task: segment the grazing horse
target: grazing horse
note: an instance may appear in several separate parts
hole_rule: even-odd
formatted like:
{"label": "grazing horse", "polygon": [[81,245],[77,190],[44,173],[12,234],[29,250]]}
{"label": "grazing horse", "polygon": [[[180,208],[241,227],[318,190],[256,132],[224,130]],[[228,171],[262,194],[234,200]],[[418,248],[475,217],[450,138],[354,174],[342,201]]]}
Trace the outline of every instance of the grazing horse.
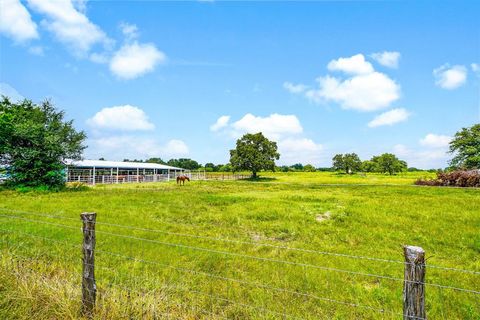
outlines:
{"label": "grazing horse", "polygon": [[180,177],[179,175],[176,179],[177,183],[178,184],[182,185],[183,182],[183,186],[185,184],[185,180],[190,181],[190,178],[188,176],[182,175]]}

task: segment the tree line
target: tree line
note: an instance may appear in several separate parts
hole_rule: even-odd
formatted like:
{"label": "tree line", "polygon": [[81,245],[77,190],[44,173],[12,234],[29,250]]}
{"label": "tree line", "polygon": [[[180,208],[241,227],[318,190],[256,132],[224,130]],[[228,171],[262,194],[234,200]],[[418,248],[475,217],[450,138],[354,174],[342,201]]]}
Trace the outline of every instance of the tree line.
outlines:
{"label": "tree line", "polygon": [[[71,119],[66,121],[64,112],[58,109],[48,100],[37,105],[26,99],[13,104],[6,96],[0,99],[0,178],[7,176],[7,186],[22,187],[62,188],[64,184],[65,159],[80,160],[84,151],[86,135],[83,131],[76,130]],[[369,160],[361,161],[356,153],[336,154],[332,160],[332,168],[316,168],[312,165],[299,163],[289,166],[277,166],[275,162],[280,158],[276,142],[270,141],[261,132],[253,134],[246,134],[237,140],[235,148],[230,151],[230,161],[226,164],[207,163],[203,166],[193,159],[185,158],[165,160],[158,158],[151,158],[144,160],[126,160],[131,161],[157,163],[194,170],[203,168],[207,171],[250,171],[255,178],[259,172],[266,170],[279,171],[342,171],[346,173],[365,172],[376,172],[391,174],[407,170],[407,163],[397,158],[394,154],[386,153],[373,157]],[[449,167],[465,170],[480,169],[480,123],[457,132],[450,143],[449,153],[453,156]],[[410,167],[410,171],[417,170]]]}
{"label": "tree line", "polygon": [[391,175],[408,170],[407,161],[399,160],[396,155],[390,153],[386,153],[373,157],[369,160],[362,161],[356,153],[349,153],[345,154],[338,154],[333,157],[332,162],[332,168],[337,171],[342,171],[348,174],[352,174],[358,172],[377,172]]}

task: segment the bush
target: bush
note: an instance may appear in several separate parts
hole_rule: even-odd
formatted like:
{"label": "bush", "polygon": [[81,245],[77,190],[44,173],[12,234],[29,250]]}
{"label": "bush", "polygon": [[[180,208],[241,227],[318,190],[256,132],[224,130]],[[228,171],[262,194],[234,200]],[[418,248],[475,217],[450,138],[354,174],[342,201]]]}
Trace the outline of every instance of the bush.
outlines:
{"label": "bush", "polygon": [[467,187],[480,187],[480,170],[471,170],[467,171],[463,170],[456,170],[458,171],[446,172],[437,172],[437,178],[428,180],[424,179],[420,179],[414,182],[416,185],[435,186],[444,186]]}

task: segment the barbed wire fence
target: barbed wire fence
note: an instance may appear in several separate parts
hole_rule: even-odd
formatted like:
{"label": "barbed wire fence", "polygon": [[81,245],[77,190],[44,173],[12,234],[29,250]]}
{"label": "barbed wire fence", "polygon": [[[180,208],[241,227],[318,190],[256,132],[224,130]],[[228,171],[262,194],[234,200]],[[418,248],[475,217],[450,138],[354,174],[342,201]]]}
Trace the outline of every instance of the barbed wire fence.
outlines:
{"label": "barbed wire fence", "polygon": [[[381,318],[426,319],[428,305],[425,291],[429,287],[470,296],[479,308],[480,292],[477,287],[469,288],[425,281],[425,270],[430,269],[467,275],[474,278],[473,285],[478,284],[480,271],[426,264],[424,250],[416,247],[404,247],[405,261],[292,247],[274,244],[168,231],[97,221],[94,213],[82,213],[83,225],[80,232],[79,219],[51,214],[0,208],[0,219],[17,223],[3,223],[1,230],[3,248],[9,253],[8,269],[31,282],[37,281],[60,296],[80,305],[83,315],[90,318],[111,312],[111,304],[124,301],[123,317],[182,319],[192,315],[200,318],[215,319],[315,319],[333,316],[338,306],[358,311],[356,318],[374,314]],[[387,287],[404,293],[393,305],[399,308],[386,308],[376,301],[369,303],[316,293],[314,282],[329,281],[324,278],[311,275],[312,270],[331,273],[340,286],[347,285],[355,286],[359,277],[369,279],[374,283],[385,281],[393,283]],[[394,276],[387,273],[358,271],[334,265],[322,265],[310,262],[289,260],[290,253],[320,256],[363,262],[370,262],[391,266],[403,266],[404,277]],[[222,248],[237,245],[257,248],[255,254],[190,244],[171,240],[177,238],[219,243]],[[280,275],[270,272],[275,281],[265,281],[273,265],[286,269],[295,268],[295,272],[288,270]],[[265,270],[258,278],[243,271],[259,272],[252,263],[259,263]],[[51,262],[59,259],[59,253],[63,253],[64,260],[56,270]],[[202,269],[192,267],[190,251],[198,253],[194,266],[201,265]],[[40,225],[52,227],[40,235],[37,231]],[[37,251],[40,242],[52,252]],[[130,246],[118,246],[120,241],[128,241]],[[303,276],[307,281],[291,282]],[[148,238],[160,234],[167,238]],[[117,229],[124,230],[129,234],[119,233]],[[38,267],[39,261],[45,262],[44,266]],[[62,274],[58,269],[70,271]],[[341,277],[347,277],[346,281],[340,281]],[[121,248],[114,252],[111,248]],[[64,223],[55,222],[61,219]],[[74,221],[75,225],[67,224]]]}

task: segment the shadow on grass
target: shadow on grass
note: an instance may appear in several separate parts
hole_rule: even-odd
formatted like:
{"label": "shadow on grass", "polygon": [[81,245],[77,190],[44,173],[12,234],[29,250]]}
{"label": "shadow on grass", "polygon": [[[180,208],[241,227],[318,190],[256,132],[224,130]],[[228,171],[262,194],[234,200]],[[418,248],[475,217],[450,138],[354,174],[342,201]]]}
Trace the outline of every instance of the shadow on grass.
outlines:
{"label": "shadow on grass", "polygon": [[241,181],[258,182],[268,182],[277,180],[277,178],[269,177],[257,177],[255,178],[251,177],[249,178],[241,179]]}

